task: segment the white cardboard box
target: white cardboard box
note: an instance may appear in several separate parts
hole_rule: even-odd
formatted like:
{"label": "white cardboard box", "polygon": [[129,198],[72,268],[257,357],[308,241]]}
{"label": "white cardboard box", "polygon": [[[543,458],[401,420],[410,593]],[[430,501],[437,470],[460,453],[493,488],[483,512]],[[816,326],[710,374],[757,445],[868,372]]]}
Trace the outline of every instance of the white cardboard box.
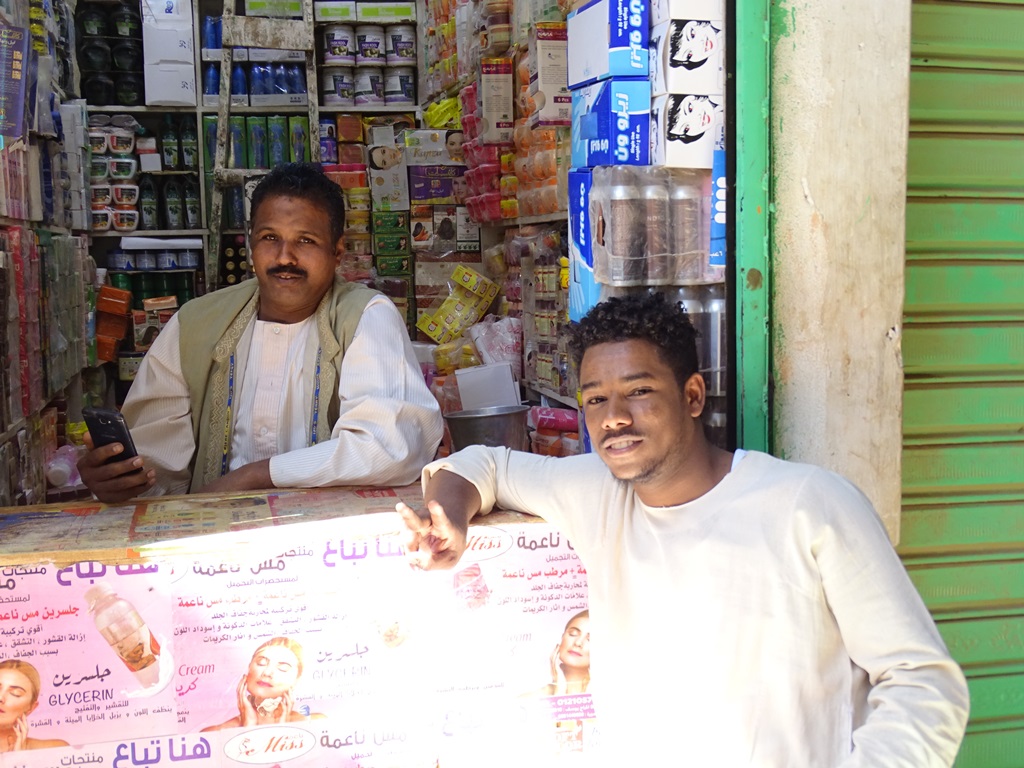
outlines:
{"label": "white cardboard box", "polygon": [[[249,106],[250,102],[250,98],[248,94],[232,94],[230,97],[230,102],[232,106]],[[220,103],[220,98],[219,94],[204,94],[202,98],[203,100],[203,106],[210,107],[218,107]]]}
{"label": "white cardboard box", "polygon": [[512,142],[513,124],[513,66],[511,58],[486,58],[481,60],[481,68],[478,87],[482,113],[481,142],[488,144]]}
{"label": "white cardboard box", "polygon": [[254,16],[296,18],[302,18],[302,0],[245,0],[245,15]]}
{"label": "white cardboard box", "polygon": [[308,102],[307,94],[275,94],[259,95],[253,94],[248,97],[251,106],[269,107],[286,106],[306,106]]}
{"label": "white cardboard box", "polygon": [[194,65],[193,33],[191,28],[169,24],[156,24],[143,28],[144,60],[145,64],[164,64],[168,63]]}
{"label": "white cardboard box", "polygon": [[175,64],[145,64],[146,105],[173,106],[196,106],[197,93],[196,88],[194,66],[190,64]]}
{"label": "white cardboard box", "polygon": [[162,170],[162,156],[158,153],[141,153],[138,155],[139,163],[139,168],[140,172],[158,172]]}
{"label": "white cardboard box", "polygon": [[142,0],[141,8],[143,28],[153,25],[171,24],[189,29],[190,34],[193,27],[192,0]]}
{"label": "white cardboard box", "polygon": [[519,389],[513,376],[511,362],[501,362],[455,370],[463,411],[496,406],[520,405]]}
{"label": "white cardboard box", "polygon": [[677,168],[708,169],[712,168],[715,145],[724,145],[724,95],[711,95],[673,94],[659,96],[653,100],[651,110],[651,164]]}
{"label": "white cardboard box", "polygon": [[[401,152],[400,160],[390,167],[379,169],[368,167],[369,183],[373,209],[383,211],[394,211],[409,210],[410,204],[408,170],[403,146],[399,148]],[[367,152],[372,155],[379,145],[370,145]],[[384,143],[383,147],[396,148],[394,144]]]}
{"label": "white cardboard box", "polygon": [[191,3],[186,0],[144,0],[142,5],[143,25],[144,72],[147,105],[172,106],[195,106],[197,102],[197,89],[195,75],[195,56],[193,36]]}
{"label": "white cardboard box", "polygon": [[318,22],[339,22],[352,21],[356,20],[356,4],[355,0],[327,0],[323,2],[314,2],[314,20]]}
{"label": "white cardboard box", "polygon": [[673,19],[725,19],[725,0],[650,0],[650,22],[652,27],[666,21]]}
{"label": "white cardboard box", "polygon": [[530,76],[529,91],[538,109],[530,115],[529,122],[530,126],[570,126],[572,121],[572,102],[567,85],[567,31],[565,22],[540,22],[535,24],[529,40],[527,64]]}
{"label": "white cardboard box", "polygon": [[725,76],[724,23],[719,20],[672,20],[652,27],[650,41],[650,76],[653,96],[665,94],[719,94],[725,92]]}
{"label": "white cardboard box", "polygon": [[416,21],[416,2],[365,2],[361,1],[356,4],[356,20],[365,23],[390,24]]}

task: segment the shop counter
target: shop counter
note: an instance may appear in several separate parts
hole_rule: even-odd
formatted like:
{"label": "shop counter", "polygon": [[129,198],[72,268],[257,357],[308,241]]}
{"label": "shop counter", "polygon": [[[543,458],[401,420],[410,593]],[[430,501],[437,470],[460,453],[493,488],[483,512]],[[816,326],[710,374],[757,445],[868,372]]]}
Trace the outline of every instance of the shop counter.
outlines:
{"label": "shop counter", "polygon": [[396,488],[344,488],[251,494],[162,497],[114,507],[88,502],[0,510],[0,686],[14,681],[31,692],[21,704],[1,708],[0,742],[0,768],[64,767],[73,765],[166,766],[189,760],[196,766],[390,767],[580,765],[596,742],[597,724],[586,684],[565,687],[561,650],[567,622],[588,622],[586,572],[569,543],[548,523],[516,513],[494,512],[470,527],[468,552],[453,570],[424,572],[409,568],[402,545],[403,526],[393,506],[400,500],[421,505],[419,485]]}

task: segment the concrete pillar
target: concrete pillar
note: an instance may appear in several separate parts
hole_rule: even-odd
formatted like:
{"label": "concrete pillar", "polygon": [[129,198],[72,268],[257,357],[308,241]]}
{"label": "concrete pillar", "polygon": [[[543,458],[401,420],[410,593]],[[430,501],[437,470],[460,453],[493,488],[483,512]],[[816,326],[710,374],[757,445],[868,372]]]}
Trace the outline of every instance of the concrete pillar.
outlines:
{"label": "concrete pillar", "polygon": [[774,452],[786,458],[818,464],[842,473],[858,485],[874,503],[894,541],[898,539],[901,475],[902,370],[900,348],[904,279],[905,215],[911,0],[783,0],[772,10],[771,131],[774,219],[772,225],[772,346],[774,385]]}

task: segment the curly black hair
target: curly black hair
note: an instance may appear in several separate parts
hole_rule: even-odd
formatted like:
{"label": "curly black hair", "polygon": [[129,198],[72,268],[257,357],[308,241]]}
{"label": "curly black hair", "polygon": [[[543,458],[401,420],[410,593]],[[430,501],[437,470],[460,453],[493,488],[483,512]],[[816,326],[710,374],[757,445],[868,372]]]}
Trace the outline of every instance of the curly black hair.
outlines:
{"label": "curly black hair", "polygon": [[569,352],[578,371],[585,352],[591,347],[603,343],[628,341],[635,339],[649,342],[656,347],[663,362],[671,368],[681,389],[690,377],[699,370],[696,340],[698,333],[680,304],[668,302],[661,293],[645,293],[611,298],[596,305],[572,328],[569,343]]}
{"label": "curly black hair", "polygon": [[255,221],[257,209],[268,198],[282,196],[302,199],[318,207],[328,216],[332,243],[336,243],[341,239],[345,224],[344,200],[340,187],[326,176],[318,163],[286,163],[276,167],[263,177],[253,192],[251,204],[251,218]]}

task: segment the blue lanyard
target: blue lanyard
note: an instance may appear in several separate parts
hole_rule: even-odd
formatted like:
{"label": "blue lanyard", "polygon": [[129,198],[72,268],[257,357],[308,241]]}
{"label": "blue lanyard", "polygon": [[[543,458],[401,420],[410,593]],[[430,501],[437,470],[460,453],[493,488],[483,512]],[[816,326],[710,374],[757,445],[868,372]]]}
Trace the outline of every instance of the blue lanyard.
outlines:
{"label": "blue lanyard", "polygon": [[314,380],[314,397],[313,401],[310,439],[309,443],[311,446],[317,444],[317,430],[319,411],[320,387],[321,361],[322,348],[318,348]]}

